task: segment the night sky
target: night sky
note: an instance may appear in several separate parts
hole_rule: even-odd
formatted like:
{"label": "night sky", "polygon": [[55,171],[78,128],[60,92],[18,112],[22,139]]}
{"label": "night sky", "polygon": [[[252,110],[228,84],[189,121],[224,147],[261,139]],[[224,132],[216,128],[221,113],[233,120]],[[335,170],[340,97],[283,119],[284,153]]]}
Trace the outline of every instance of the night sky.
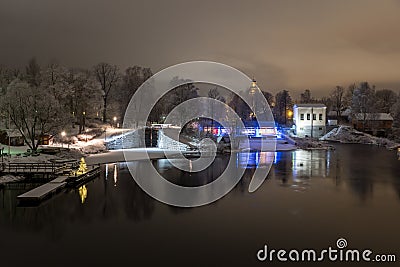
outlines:
{"label": "night sky", "polygon": [[67,66],[90,67],[102,60],[117,65],[122,69],[132,65],[149,66],[155,72],[174,64],[194,60],[208,60],[222,62],[244,71],[248,76],[256,78],[261,89],[276,92],[281,89],[292,90],[295,98],[297,93],[305,89],[311,89],[315,96],[326,95],[336,85],[347,85],[354,82],[367,80],[379,88],[400,90],[400,1],[395,0],[311,1],[217,1],[213,0],[191,1],[112,1],[0,0],[0,64],[19,67],[24,65],[34,55],[42,65],[54,59]]}

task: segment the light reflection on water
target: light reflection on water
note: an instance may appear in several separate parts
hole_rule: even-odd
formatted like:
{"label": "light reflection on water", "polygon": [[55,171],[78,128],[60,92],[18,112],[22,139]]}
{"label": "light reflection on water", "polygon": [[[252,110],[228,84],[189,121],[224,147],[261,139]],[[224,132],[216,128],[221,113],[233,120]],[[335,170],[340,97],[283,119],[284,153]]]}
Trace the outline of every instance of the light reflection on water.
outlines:
{"label": "light reflection on water", "polygon": [[[25,263],[24,258],[29,258],[32,263],[57,262],[57,266],[77,266],[77,262],[83,265],[109,264],[120,265],[130,262],[134,265],[150,265],[170,263],[180,266],[187,266],[191,261],[203,266],[209,265],[211,259],[217,266],[236,265],[246,266],[257,265],[254,254],[264,242],[275,247],[327,247],[339,237],[347,238],[352,247],[371,247],[378,251],[396,253],[400,243],[399,223],[400,195],[400,165],[394,152],[370,146],[338,145],[334,151],[318,150],[251,154],[250,161],[244,162],[245,155],[237,154],[237,167],[246,169],[244,177],[228,195],[213,204],[194,209],[174,208],[155,201],[140,189],[129,174],[126,164],[110,164],[103,167],[100,177],[85,185],[86,198],[82,189],[72,188],[37,207],[18,207],[15,200],[17,195],[32,188],[38,184],[0,188],[0,235],[4,241],[0,243],[0,255],[5,266],[17,266]],[[207,183],[219,175],[226,165],[227,158],[221,157],[216,159],[217,163],[200,175],[187,175],[175,169],[165,160],[154,161],[153,165],[167,179],[190,186]],[[248,186],[255,166],[262,166],[270,163],[274,163],[266,181],[255,193],[248,193]],[[4,257],[23,250],[27,257]],[[154,258],[150,256],[156,245],[162,248]],[[63,257],[63,261],[59,262],[59,251],[74,257]],[[78,243],[74,237],[84,237]],[[44,259],[43,248],[47,248]]]}

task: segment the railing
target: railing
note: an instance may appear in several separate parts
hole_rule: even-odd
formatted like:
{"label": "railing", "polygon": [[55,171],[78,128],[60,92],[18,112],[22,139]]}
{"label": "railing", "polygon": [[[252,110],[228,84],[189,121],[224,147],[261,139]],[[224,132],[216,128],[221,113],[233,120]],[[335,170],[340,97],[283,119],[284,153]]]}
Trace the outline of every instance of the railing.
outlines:
{"label": "railing", "polygon": [[69,164],[63,163],[9,163],[4,165],[2,171],[10,173],[54,173],[73,166],[74,165],[73,163]]}

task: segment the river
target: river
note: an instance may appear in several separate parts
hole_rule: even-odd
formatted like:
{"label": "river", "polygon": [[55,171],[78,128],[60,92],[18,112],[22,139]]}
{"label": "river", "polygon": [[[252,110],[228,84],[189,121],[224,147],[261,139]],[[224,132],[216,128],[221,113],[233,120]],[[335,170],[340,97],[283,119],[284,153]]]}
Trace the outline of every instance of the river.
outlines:
{"label": "river", "polygon": [[[351,248],[370,249],[377,253],[397,254],[397,260],[400,261],[400,162],[397,158],[395,152],[368,145],[347,145],[335,144],[335,150],[329,151],[320,150],[308,151],[276,152],[272,169],[263,185],[255,193],[249,193],[247,189],[256,164],[260,164],[269,155],[251,154],[252,162],[242,162],[238,159],[238,168],[246,168],[245,175],[234,189],[226,196],[212,204],[197,208],[176,208],[161,203],[151,198],[138,187],[124,164],[111,164],[102,167],[101,175],[81,188],[69,189],[37,207],[18,207],[15,196],[36,185],[28,185],[24,188],[8,187],[0,189],[0,253],[2,266],[20,266],[24,265],[57,266],[156,266],[160,265],[179,266],[268,266],[267,262],[258,262],[256,252],[265,245],[276,249],[309,248],[319,249],[336,246],[337,238],[345,238]],[[175,169],[164,160],[155,161],[154,166],[168,179],[187,186],[193,186],[209,182],[222,171],[227,162],[226,158],[220,157],[207,173],[187,175]],[[284,263],[275,262],[274,266],[292,266]],[[337,266],[321,262],[318,266]]]}

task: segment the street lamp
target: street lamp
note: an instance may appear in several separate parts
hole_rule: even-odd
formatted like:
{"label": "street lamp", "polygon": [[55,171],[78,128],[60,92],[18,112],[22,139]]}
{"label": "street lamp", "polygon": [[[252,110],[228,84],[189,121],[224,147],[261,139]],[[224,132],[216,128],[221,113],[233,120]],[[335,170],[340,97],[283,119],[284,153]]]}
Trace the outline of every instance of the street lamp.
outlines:
{"label": "street lamp", "polygon": [[62,138],[61,142],[62,144],[62,148],[63,146],[63,141],[65,140],[63,140],[66,135],[66,133],[67,132],[63,131],[61,133]]}
{"label": "street lamp", "polygon": [[114,124],[114,128],[116,126],[116,122],[117,118],[115,115],[113,118]]}
{"label": "street lamp", "polygon": [[83,130],[85,130],[85,124],[86,116],[86,112],[84,111],[82,112],[83,118]]}

